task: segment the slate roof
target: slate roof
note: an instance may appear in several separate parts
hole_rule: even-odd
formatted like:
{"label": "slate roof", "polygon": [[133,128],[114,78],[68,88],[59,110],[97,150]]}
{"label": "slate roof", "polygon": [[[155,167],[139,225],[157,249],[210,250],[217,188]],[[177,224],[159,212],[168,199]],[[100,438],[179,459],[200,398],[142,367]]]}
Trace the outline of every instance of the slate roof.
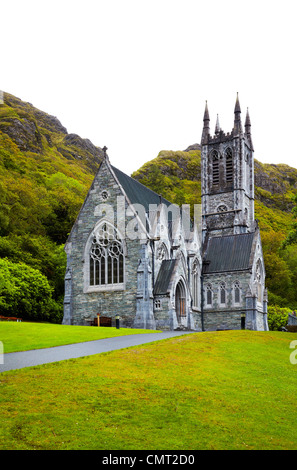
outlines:
{"label": "slate roof", "polygon": [[177,261],[176,259],[172,259],[170,260],[163,260],[158,274],[154,289],[154,295],[162,295],[166,294],[169,290],[169,284]]}
{"label": "slate roof", "polygon": [[251,233],[248,233],[233,235],[218,237],[210,237],[207,242],[206,248],[204,252],[204,259],[207,263],[204,268],[204,273],[207,274],[211,273],[244,270],[251,268],[251,255],[255,232]]}
{"label": "slate roof", "polygon": [[[132,204],[142,204],[145,208],[148,213],[150,204],[160,205],[160,196],[155,192],[146,187],[136,180],[129,176],[124,173],[115,167],[111,166],[119,182],[123,188]],[[173,204],[162,197],[162,202],[168,206]]]}

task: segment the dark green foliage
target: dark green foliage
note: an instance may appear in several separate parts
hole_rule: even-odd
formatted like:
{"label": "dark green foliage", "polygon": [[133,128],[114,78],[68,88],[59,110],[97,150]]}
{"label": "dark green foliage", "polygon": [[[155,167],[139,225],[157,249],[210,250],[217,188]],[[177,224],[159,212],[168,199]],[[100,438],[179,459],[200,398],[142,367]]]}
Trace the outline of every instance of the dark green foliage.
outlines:
{"label": "dark green foliage", "polygon": [[7,258],[16,263],[22,262],[31,267],[38,270],[47,277],[49,283],[53,289],[53,298],[60,301],[64,292],[64,277],[66,266],[66,255],[62,245],[59,246],[46,237],[40,236],[31,236],[27,234],[21,235],[12,235],[5,237],[0,237],[0,258]]}
{"label": "dark green foliage", "polygon": [[297,216],[297,195],[296,195],[292,197],[293,204],[294,203],[295,204],[292,210],[293,215],[294,217],[294,221],[291,226],[291,228],[285,241],[284,242],[284,247],[288,246],[289,245],[295,245],[296,251],[297,249],[297,220],[296,222]]}
{"label": "dark green foliage", "polygon": [[53,300],[52,295],[53,291],[46,277],[38,270],[30,267],[23,263],[15,263],[4,258],[0,260],[0,309],[1,315],[21,318],[25,320],[38,321],[57,321],[61,322],[61,307]]}

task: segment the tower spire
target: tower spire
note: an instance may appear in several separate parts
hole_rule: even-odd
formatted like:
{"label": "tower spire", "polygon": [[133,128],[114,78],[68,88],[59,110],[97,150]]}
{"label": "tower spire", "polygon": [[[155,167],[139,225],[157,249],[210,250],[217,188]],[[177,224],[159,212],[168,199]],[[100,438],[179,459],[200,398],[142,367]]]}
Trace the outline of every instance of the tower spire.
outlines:
{"label": "tower spire", "polygon": [[208,138],[210,133],[210,127],[209,125],[210,121],[208,108],[207,101],[206,102],[204,116],[203,120],[204,122],[203,130],[202,135],[201,144],[205,144],[208,142]]}
{"label": "tower spire", "polygon": [[242,132],[241,115],[241,110],[239,100],[238,93],[237,91],[237,95],[236,102],[234,112],[234,127],[233,129],[235,134],[238,134]]}
{"label": "tower spire", "polygon": [[249,112],[248,108],[247,108],[245,124],[245,133],[249,142],[251,149],[254,150],[253,147],[251,133],[251,123],[250,119]]}
{"label": "tower spire", "polygon": [[251,124],[250,120],[249,111],[247,107],[246,117],[245,124],[245,130],[246,134],[250,134],[251,128]]}
{"label": "tower spire", "polygon": [[215,130],[215,134],[218,134],[221,130],[219,122],[219,117],[217,113],[217,117]]}

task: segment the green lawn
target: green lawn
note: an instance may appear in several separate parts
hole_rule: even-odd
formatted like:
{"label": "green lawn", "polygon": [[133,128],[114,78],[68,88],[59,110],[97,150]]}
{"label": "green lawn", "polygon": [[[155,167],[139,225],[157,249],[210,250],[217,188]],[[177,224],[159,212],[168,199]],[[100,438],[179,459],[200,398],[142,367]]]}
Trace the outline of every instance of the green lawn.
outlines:
{"label": "green lawn", "polygon": [[121,328],[117,329],[113,327],[92,327],[82,326],[64,325],[41,323],[16,322],[12,321],[8,322],[0,321],[0,341],[2,341],[5,353],[50,347],[101,339],[117,336],[146,333],[156,333],[156,331],[135,329]]}
{"label": "green lawn", "polygon": [[290,363],[290,342],[297,338],[295,333],[236,331],[192,334],[113,352],[14,371],[0,373],[0,449],[80,449],[129,450],[260,449],[297,449],[297,413],[296,400],[297,366]]}

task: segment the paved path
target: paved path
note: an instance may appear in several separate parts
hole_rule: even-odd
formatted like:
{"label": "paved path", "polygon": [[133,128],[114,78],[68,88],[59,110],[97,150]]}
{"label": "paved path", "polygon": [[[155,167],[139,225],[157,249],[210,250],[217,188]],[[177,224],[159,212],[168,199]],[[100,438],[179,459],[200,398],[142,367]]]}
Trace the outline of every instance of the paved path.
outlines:
{"label": "paved path", "polygon": [[80,343],[62,346],[19,352],[10,353],[4,354],[4,363],[0,365],[0,372],[33,366],[75,358],[92,355],[119,349],[126,348],[160,340],[190,333],[186,331],[169,331],[167,332],[142,334],[136,335],[128,335],[104,339]]}

